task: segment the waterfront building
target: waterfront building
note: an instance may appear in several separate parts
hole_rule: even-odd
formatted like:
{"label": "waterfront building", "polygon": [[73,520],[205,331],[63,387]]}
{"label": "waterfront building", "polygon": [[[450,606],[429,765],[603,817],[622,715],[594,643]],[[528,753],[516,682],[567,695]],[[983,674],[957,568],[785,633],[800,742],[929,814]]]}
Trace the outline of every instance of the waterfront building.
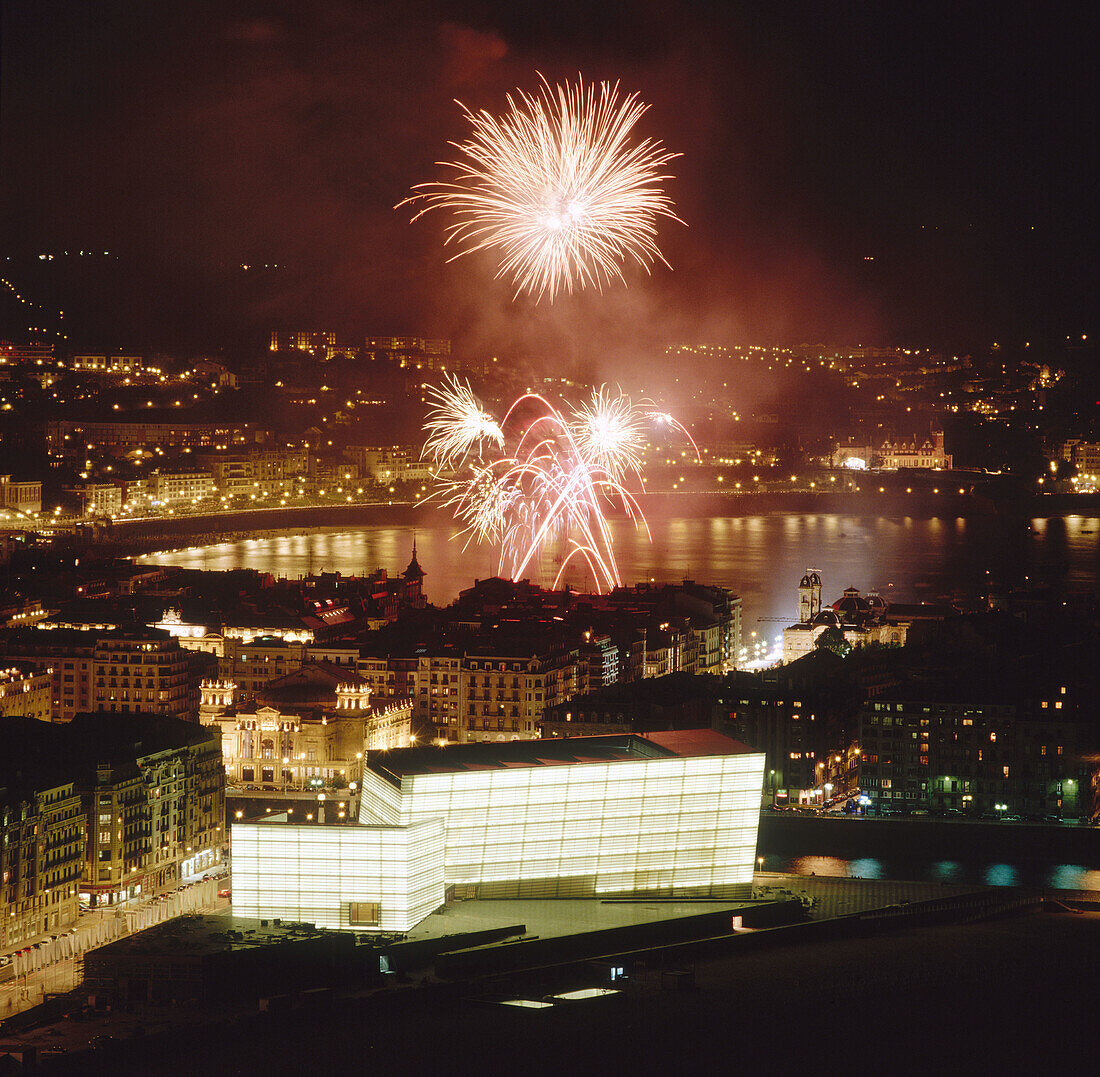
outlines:
{"label": "waterfront building", "polygon": [[359,823],[342,826],[265,821],[234,826],[234,908],[238,915],[306,921],[324,927],[363,931],[407,931],[443,903],[448,888],[464,897],[519,898],[748,896],[755,860],[763,755],[710,729],[634,736],[418,747],[370,755],[364,768]]}
{"label": "waterfront building", "polygon": [[195,462],[211,473],[213,489],[210,493],[215,493],[227,503],[231,501],[243,502],[257,498],[267,498],[301,492],[309,467],[309,453],[303,448],[281,448],[255,447],[246,452],[222,450],[195,453]]}
{"label": "waterfront building", "polygon": [[123,487],[113,483],[86,482],[82,484],[63,486],[63,492],[75,500],[80,516],[115,516],[121,512],[123,503]]}
{"label": "waterfront building", "polygon": [[41,481],[13,480],[10,475],[0,475],[0,508],[27,515],[40,514],[42,507],[42,485]]}
{"label": "waterfront building", "polygon": [[1058,686],[1037,705],[1007,695],[963,701],[916,689],[903,695],[893,693],[866,703],[860,714],[855,766],[849,752],[831,753],[846,773],[833,779],[836,789],[862,792],[878,810],[956,809],[973,815],[1080,818],[1091,814],[1091,784],[1097,766],[1087,755],[1087,746],[1080,723],[1062,716],[1069,698],[1066,687]]}
{"label": "waterfront building", "polygon": [[850,648],[872,644],[905,645],[911,622],[908,605],[902,610],[885,600],[874,590],[864,597],[856,587],[845,588],[842,597],[829,606],[821,608],[821,579],[814,570],[807,570],[799,585],[799,622],[783,629],[783,662],[792,662],[814,650],[823,634],[831,645]]}
{"label": "waterfront building", "polygon": [[835,444],[831,461],[833,467],[880,467],[893,470],[902,469],[933,469],[948,470],[952,468],[953,456],[945,452],[944,431],[933,431],[924,436],[902,437],[889,437],[870,443],[856,444],[852,441]]}
{"label": "waterfront building", "polygon": [[426,483],[434,477],[433,463],[422,456],[418,448],[409,446],[373,447],[356,445],[345,447],[344,457],[359,469],[359,474],[379,484],[388,485],[412,482]]}

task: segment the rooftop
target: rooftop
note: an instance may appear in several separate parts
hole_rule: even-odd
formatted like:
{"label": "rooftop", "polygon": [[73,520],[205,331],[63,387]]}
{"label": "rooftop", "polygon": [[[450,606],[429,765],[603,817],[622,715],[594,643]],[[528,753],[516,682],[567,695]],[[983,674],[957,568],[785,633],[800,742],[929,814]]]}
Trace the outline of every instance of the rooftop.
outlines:
{"label": "rooftop", "polygon": [[476,743],[446,746],[422,746],[369,753],[368,766],[396,786],[404,776],[438,773],[450,773],[639,760],[666,757],[690,757],[743,754],[753,751],[747,745],[709,729],[701,729],[638,735],[595,736],[558,739]]}

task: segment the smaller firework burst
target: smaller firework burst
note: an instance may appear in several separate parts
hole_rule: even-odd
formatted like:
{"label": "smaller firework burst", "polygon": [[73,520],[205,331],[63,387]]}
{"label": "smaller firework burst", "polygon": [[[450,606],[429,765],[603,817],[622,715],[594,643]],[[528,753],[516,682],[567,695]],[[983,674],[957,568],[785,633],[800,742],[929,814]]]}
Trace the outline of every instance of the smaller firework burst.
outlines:
{"label": "smaller firework burst", "polygon": [[451,508],[464,527],[467,542],[478,540],[500,547],[500,574],[519,579],[542,552],[559,545],[566,549],[553,585],[557,586],[573,560],[585,562],[599,591],[621,584],[605,510],[616,504],[640,527],[648,528],[631,486],[640,491],[646,421],[687,432],[672,416],[649,406],[636,406],[625,394],[600,387],[588,402],[572,408],[568,418],[540,395],[528,393],[516,400],[500,423],[484,410],[468,385],[452,377],[432,392],[424,454],[431,457],[440,473],[431,497]]}
{"label": "smaller firework burst", "polygon": [[503,434],[498,423],[482,406],[467,382],[462,382],[456,375],[447,375],[443,386],[429,388],[429,398],[433,406],[425,425],[428,436],[423,446],[422,455],[430,456],[441,470],[452,470],[486,442],[499,448],[504,444]]}

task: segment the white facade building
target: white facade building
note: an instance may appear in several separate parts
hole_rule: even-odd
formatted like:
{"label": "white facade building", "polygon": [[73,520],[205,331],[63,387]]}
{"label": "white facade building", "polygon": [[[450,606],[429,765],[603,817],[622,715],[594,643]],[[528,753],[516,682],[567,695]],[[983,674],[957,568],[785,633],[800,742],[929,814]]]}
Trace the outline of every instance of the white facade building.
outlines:
{"label": "white facade building", "polygon": [[[303,919],[322,926],[406,931],[441,903],[446,887],[457,886],[467,898],[571,898],[617,895],[738,896],[752,884],[765,756],[712,730],[695,731],[411,748],[372,754],[364,767],[359,825],[326,827],[267,822],[234,825],[234,908],[242,916]],[[353,905],[380,906],[376,925],[364,921]],[[395,871],[410,884],[394,889],[390,875]],[[428,908],[428,894],[439,896]]]}
{"label": "white facade building", "polygon": [[327,928],[366,931],[407,931],[444,903],[442,820],[432,819],[405,827],[265,823],[233,826],[233,910],[236,915],[251,917],[279,917]]}

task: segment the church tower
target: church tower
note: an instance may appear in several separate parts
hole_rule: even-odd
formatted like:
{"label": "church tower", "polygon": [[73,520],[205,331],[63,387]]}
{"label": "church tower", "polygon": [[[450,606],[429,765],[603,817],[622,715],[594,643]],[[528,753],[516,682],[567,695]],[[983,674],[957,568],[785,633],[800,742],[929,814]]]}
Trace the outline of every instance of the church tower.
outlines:
{"label": "church tower", "polygon": [[821,611],[821,581],[818,572],[809,568],[802,578],[799,585],[799,623],[809,624]]}

